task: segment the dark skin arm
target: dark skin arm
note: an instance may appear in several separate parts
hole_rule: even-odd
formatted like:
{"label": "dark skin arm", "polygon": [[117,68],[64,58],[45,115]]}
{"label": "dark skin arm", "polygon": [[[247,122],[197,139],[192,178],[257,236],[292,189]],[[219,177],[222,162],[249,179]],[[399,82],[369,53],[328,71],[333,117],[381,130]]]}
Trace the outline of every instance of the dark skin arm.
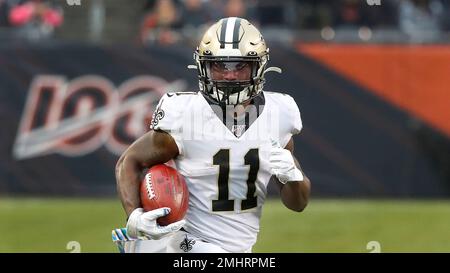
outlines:
{"label": "dark skin arm", "polygon": [[[116,165],[117,192],[128,217],[133,210],[141,206],[139,193],[140,177],[144,169],[158,164],[162,164],[178,156],[179,152],[176,143],[170,135],[161,131],[150,131],[134,142],[122,155],[119,159]],[[292,210],[300,212],[304,210],[308,202],[310,191],[310,181],[303,172],[304,177],[304,181],[300,182],[288,183],[284,185],[274,177],[273,178],[280,190],[281,198],[285,206]],[[292,138],[285,148],[293,153],[294,147]],[[298,162],[294,157],[297,167],[301,170]]]}
{"label": "dark skin arm", "polygon": [[[295,156],[293,155],[295,163],[298,169],[303,173],[304,181],[300,182],[289,182],[283,185],[274,175],[272,178],[275,182],[280,190],[280,194],[283,204],[288,208],[294,211],[298,212],[302,212],[306,207],[309,199],[311,186],[309,178],[305,174],[301,168],[299,163]],[[292,137],[285,148],[293,154],[294,149],[294,143]]]}
{"label": "dark skin arm", "polygon": [[144,169],[158,164],[162,164],[178,156],[179,153],[178,148],[173,138],[167,133],[160,131],[156,131],[152,130],[147,133],[138,139],[122,154],[117,163],[115,171],[117,184],[117,190],[123,206],[128,217],[134,209],[141,207],[139,192],[140,181],[141,175]]}

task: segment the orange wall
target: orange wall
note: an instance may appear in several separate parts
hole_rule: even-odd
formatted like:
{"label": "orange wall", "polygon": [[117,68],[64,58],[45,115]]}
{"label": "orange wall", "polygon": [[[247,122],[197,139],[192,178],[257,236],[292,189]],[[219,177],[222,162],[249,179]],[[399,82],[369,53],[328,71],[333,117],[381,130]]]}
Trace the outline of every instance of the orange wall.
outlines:
{"label": "orange wall", "polygon": [[372,45],[337,45],[315,44],[302,44],[297,46],[301,52],[311,57],[370,90],[377,95],[411,113],[427,122],[450,137],[450,46],[433,46]]}

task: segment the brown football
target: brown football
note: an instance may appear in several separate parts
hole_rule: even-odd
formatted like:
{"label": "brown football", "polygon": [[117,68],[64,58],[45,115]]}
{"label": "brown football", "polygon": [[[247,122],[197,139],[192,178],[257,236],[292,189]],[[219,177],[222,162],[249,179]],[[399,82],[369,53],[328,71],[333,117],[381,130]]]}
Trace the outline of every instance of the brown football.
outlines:
{"label": "brown football", "polygon": [[159,164],[150,168],[147,172],[141,183],[140,192],[141,203],[144,210],[148,211],[164,207],[168,207],[172,210],[168,215],[158,218],[157,221],[159,225],[164,226],[182,219],[185,217],[188,208],[189,198],[189,192],[184,177],[179,174],[177,170],[164,164]]}

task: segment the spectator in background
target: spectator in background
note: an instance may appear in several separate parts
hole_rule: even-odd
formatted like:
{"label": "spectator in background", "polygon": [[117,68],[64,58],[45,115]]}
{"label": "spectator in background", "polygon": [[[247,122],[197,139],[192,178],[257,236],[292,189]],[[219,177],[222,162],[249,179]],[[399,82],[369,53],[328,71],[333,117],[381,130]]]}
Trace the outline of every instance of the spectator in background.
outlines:
{"label": "spectator in background", "polygon": [[184,0],[183,11],[183,23],[184,27],[188,27],[197,28],[204,24],[206,24],[210,19],[206,10],[204,6],[204,4],[202,0]]}
{"label": "spectator in background", "polygon": [[290,5],[294,2],[290,1],[279,1],[263,0],[259,0],[255,5],[255,14],[258,19],[259,24],[262,26],[288,26],[288,14],[287,10],[294,12],[294,16],[296,16],[294,10],[296,5]]}
{"label": "spectator in background", "polygon": [[143,10],[146,12],[150,11],[155,7],[156,1],[157,0],[145,0],[144,5],[144,6]]}
{"label": "spectator in background", "polygon": [[192,42],[192,46],[195,46],[195,43],[200,39],[201,39],[200,35],[206,30],[207,24],[210,20],[209,14],[206,8],[203,0],[184,0],[183,5],[183,29],[182,34],[185,40]]}
{"label": "spectator in background", "polygon": [[239,17],[249,19],[255,24],[255,16],[251,13],[254,8],[259,0],[203,0],[204,3],[203,6],[206,6],[205,11],[208,15],[209,21],[208,23],[211,24],[221,18],[228,17]]}
{"label": "spectator in background", "polygon": [[228,0],[228,1],[225,6],[225,17],[237,17],[246,18],[247,7],[243,0]]}
{"label": "spectator in background", "polygon": [[226,4],[225,0],[209,0],[206,2],[208,15],[211,21],[214,21],[218,19],[218,18],[222,18],[225,17],[225,8]]}
{"label": "spectator in background", "polygon": [[396,0],[382,1],[382,5],[368,5],[365,0],[341,0],[337,1],[319,0],[295,0],[297,4],[297,16],[296,24],[299,28],[306,29],[318,29],[328,26],[340,28],[357,27],[366,26],[372,28],[397,28],[397,24],[398,4]]}
{"label": "spectator in background", "polygon": [[17,29],[16,36],[30,40],[37,40],[50,37],[53,33],[55,28],[61,26],[63,19],[62,10],[51,5],[48,1],[36,0],[29,0],[27,1],[19,1],[19,3],[11,7],[8,14],[9,24]]}
{"label": "spectator in background", "polygon": [[180,38],[180,34],[176,31],[180,29],[182,21],[180,20],[181,12],[173,0],[157,0],[154,7],[145,17],[141,29],[141,41],[146,44],[152,43],[167,44],[171,44],[176,43]]}
{"label": "spectator in background", "polygon": [[0,27],[6,27],[10,26],[9,21],[8,15],[10,10],[10,5],[11,7],[10,1],[6,0],[0,0]]}
{"label": "spectator in background", "polygon": [[365,1],[355,0],[342,0],[332,3],[334,4],[333,9],[335,13],[334,14],[333,26],[337,27],[346,28],[350,28],[368,25],[367,18],[363,13],[363,4],[367,5]]}
{"label": "spectator in background", "polygon": [[409,35],[413,42],[417,42],[434,41],[439,38],[439,36],[442,30],[442,26],[444,11],[444,7],[440,0],[401,0],[399,8],[399,26],[402,31]]}
{"label": "spectator in background", "polygon": [[333,14],[331,6],[328,0],[296,0],[297,4],[297,8],[296,13],[297,13],[296,24],[298,28],[305,29],[317,29],[322,28],[326,26],[330,26],[332,23],[332,14]]}
{"label": "spectator in background", "polygon": [[369,27],[373,28],[396,29],[398,28],[398,1],[383,1],[381,5],[377,6],[363,5],[363,10],[364,10],[363,14],[366,18],[366,22]]}

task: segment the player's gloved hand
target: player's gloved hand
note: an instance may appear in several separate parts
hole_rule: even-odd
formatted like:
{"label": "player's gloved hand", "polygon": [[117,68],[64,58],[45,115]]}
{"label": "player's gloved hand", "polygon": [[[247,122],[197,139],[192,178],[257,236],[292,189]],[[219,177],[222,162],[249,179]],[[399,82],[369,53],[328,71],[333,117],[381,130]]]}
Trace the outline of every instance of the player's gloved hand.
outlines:
{"label": "player's gloved hand", "polygon": [[145,239],[152,239],[156,240],[170,233],[177,231],[185,224],[185,220],[181,220],[166,226],[161,226],[156,222],[157,218],[165,216],[170,213],[170,208],[166,207],[146,212],[141,208],[136,208],[130,215],[126,226],[127,230],[128,236],[132,238]]}
{"label": "player's gloved hand", "polygon": [[281,147],[279,143],[275,140],[271,140],[272,144],[269,160],[271,169],[273,174],[277,177],[280,182],[284,184],[291,181],[303,181],[304,178],[302,172],[297,168],[293,157],[290,151]]}

